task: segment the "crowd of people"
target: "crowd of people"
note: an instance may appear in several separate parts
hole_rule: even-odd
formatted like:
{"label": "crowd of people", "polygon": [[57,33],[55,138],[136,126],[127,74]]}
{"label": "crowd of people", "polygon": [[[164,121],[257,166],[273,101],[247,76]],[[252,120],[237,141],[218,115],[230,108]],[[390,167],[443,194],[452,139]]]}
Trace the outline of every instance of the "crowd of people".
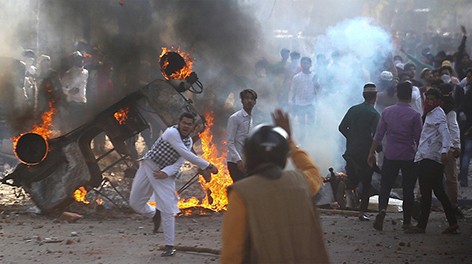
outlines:
{"label": "crowd of people", "polygon": [[59,134],[68,132],[75,128],[85,120],[84,115],[88,112],[88,108],[96,109],[103,101],[107,101],[112,93],[113,87],[111,79],[111,65],[106,63],[102,54],[98,47],[92,48],[83,42],[80,42],[75,45],[74,50],[71,54],[61,59],[61,66],[59,70],[54,69],[52,59],[49,55],[43,54],[37,56],[33,50],[27,49],[22,54],[25,68],[24,83],[20,90],[22,90],[22,95],[16,97],[16,103],[15,108],[33,115],[35,123],[41,123],[41,115],[53,108],[58,109],[54,125]]}
{"label": "crowd of people", "polygon": [[[71,51],[60,58],[53,58],[45,54],[37,55],[35,51],[28,49],[24,50],[19,61],[22,66],[18,68],[21,83],[16,84],[11,107],[1,107],[1,121],[6,121],[7,124],[2,125],[2,137],[6,138],[24,132],[31,127],[43,123],[42,115],[54,108],[55,109],[52,126],[53,136],[57,137],[68,133],[86,122],[91,120],[94,116],[133,91],[151,81],[155,72],[149,69],[153,66],[143,59],[138,67],[140,71],[139,76],[134,76],[134,71],[126,70],[125,66],[115,67],[113,62],[105,53],[99,45],[93,46],[82,40],[76,42]],[[147,118],[151,128],[141,133],[149,148],[158,136],[160,129],[154,129],[156,127],[162,128],[162,125],[152,118]],[[101,133],[94,139],[93,149],[101,153],[105,153],[106,133]],[[138,154],[135,148],[129,147],[130,154],[134,158],[138,158]],[[133,147],[137,138],[132,138],[126,143]],[[21,123],[16,120],[26,120],[27,122]]]}
{"label": "crowd of people", "polygon": [[[431,209],[433,192],[443,207],[449,226],[444,230],[443,234],[457,234],[459,229],[458,220],[464,217],[458,203],[458,188],[468,187],[468,177],[471,154],[472,126],[472,67],[472,62],[466,50],[467,31],[461,26],[462,38],[457,51],[452,54],[441,51],[432,57],[429,48],[419,60],[399,47],[397,55],[387,58],[383,68],[377,69],[379,74],[366,81],[362,92],[364,102],[351,107],[339,124],[339,130],[346,140],[346,150],[343,156],[346,161],[347,193],[359,200],[359,221],[369,221],[367,214],[373,171],[378,170],[381,175],[378,213],[373,224],[374,229],[382,231],[391,191],[398,177],[401,176],[403,195],[403,219],[402,228],[407,234],[425,233]],[[269,226],[279,224],[280,217],[267,218],[264,210],[254,205],[254,199],[265,199],[254,194],[255,185],[263,189],[270,183],[258,181],[274,176],[262,171],[249,169],[252,161],[267,158],[262,163],[277,164],[275,157],[262,157],[249,154],[249,148],[254,153],[260,153],[248,146],[256,145],[253,138],[260,128],[251,134],[246,122],[243,130],[234,124],[234,116],[242,111],[246,119],[251,115],[242,92],[240,97],[244,108],[229,119],[228,130],[240,131],[238,138],[232,133],[228,133],[228,142],[239,142],[240,161],[245,164],[237,167],[243,168],[231,187],[230,200],[225,218],[223,234],[223,262],[262,259],[275,260],[278,256],[271,258],[265,254],[274,241],[264,241],[264,235],[270,236],[270,232],[265,233],[254,226],[261,227],[260,219],[267,219]],[[295,137],[304,142],[307,122],[314,122],[316,105],[320,97],[326,77],[328,61],[323,54],[316,55],[316,67],[312,67],[311,57],[301,57],[300,53],[282,49],[280,62],[271,65],[261,60],[256,65],[256,74],[273,76],[274,83],[273,88],[276,93],[279,106],[289,109],[302,132]],[[255,88],[251,100],[256,101],[259,90]],[[242,140],[244,132],[249,139]],[[229,160],[228,167],[235,167]],[[419,209],[413,205],[419,201]],[[244,172],[244,179],[239,175]],[[260,206],[270,206],[266,203]]]}
{"label": "crowd of people", "polygon": [[[378,170],[381,175],[378,213],[373,224],[375,230],[383,230],[391,189],[400,175],[403,193],[403,220],[402,227],[406,233],[425,233],[431,207],[433,191],[443,206],[449,225],[442,233],[453,234],[459,231],[458,219],[464,217],[458,203],[458,188],[468,186],[467,178],[471,152],[471,107],[472,64],[465,50],[466,32],[462,27],[463,38],[455,55],[440,59],[442,51],[430,62],[420,61],[400,48],[397,55],[388,57],[376,71],[379,75],[371,74],[362,89],[364,102],[351,107],[339,123],[339,130],[346,140],[346,149],[343,157],[346,161],[347,193],[360,201],[358,208],[360,221],[370,221],[367,214],[373,173]],[[260,86],[261,82],[255,82],[240,91],[241,109],[228,116],[226,129],[227,155],[227,166],[234,183],[229,189],[229,202],[223,225],[223,240],[222,263],[287,261],[330,262],[323,243],[318,217],[312,198],[320,189],[323,181],[318,168],[305,153],[295,145],[295,138],[303,143],[310,128],[306,123],[313,123],[317,115],[323,112],[315,107],[321,96],[330,91],[323,91],[324,84],[329,82],[329,66],[339,54],[332,54],[331,59],[322,54],[317,54],[315,65],[310,57],[284,48],[280,51],[281,61],[272,64],[262,60],[255,64],[256,79],[270,79],[270,92]],[[296,125],[297,134],[293,134],[288,121],[288,114],[278,110],[273,113],[274,125],[254,125],[267,121],[257,115],[261,112],[266,113],[271,104],[263,103],[268,98],[275,99],[280,107],[290,112]],[[291,207],[292,203],[303,204],[314,210],[296,211],[292,209],[289,217],[278,214]],[[147,175],[147,179],[166,179],[173,176],[165,172],[165,168]],[[154,219],[155,229],[160,223],[160,214],[152,209],[143,210],[137,209]],[[172,240],[165,234],[167,246],[162,256],[171,256],[175,254]],[[288,242],[300,245],[278,255],[273,248],[285,248]],[[297,172],[283,171],[288,157],[291,157]],[[213,167],[204,162],[196,160],[196,164],[207,173]],[[317,245],[316,256],[308,249],[302,250],[307,243]],[[276,197],[291,197],[296,200],[284,200],[274,203]],[[295,234],[303,239],[295,241],[287,239]],[[298,187],[303,195],[291,196]],[[413,206],[419,199],[420,209]],[[161,138],[154,145],[164,144]],[[142,203],[150,197],[140,197]],[[432,59],[427,53],[423,59]],[[178,152],[181,158],[188,154]],[[144,156],[151,159],[150,152]],[[159,192],[159,188],[154,186],[154,191]],[[286,230],[279,233],[273,230]],[[176,151],[182,148],[175,146]]]}
{"label": "crowd of people", "polygon": [[[346,140],[345,154],[348,194],[359,200],[359,221],[370,221],[367,213],[373,172],[379,168],[381,175],[378,214],[372,226],[377,230],[383,230],[390,193],[397,177],[401,175],[403,194],[403,228],[406,233],[424,233],[427,227],[433,191],[443,207],[450,226],[443,233],[458,233],[458,221],[463,215],[458,203],[458,187],[468,187],[469,166],[472,154],[472,61],[466,51],[467,30],[461,26],[462,39],[453,55],[440,50],[433,56],[429,48],[418,58],[399,47],[395,56],[388,56],[383,63],[366,78],[362,90],[364,101],[351,107],[339,122],[339,131]],[[284,48],[280,52],[281,60],[275,64],[259,60],[255,65],[256,79],[270,79],[270,87],[259,88],[256,81],[238,93],[243,108],[228,116],[226,129],[227,155],[227,166],[234,183],[229,189],[229,205],[224,219],[222,261],[230,263],[247,261],[256,262],[330,262],[322,238],[322,232],[312,198],[320,189],[323,181],[318,168],[305,152],[295,145],[295,141],[306,142],[314,121],[324,111],[315,106],[323,95],[330,92],[324,89],[331,80],[330,71],[340,54],[334,51],[330,58],[323,54],[318,54],[313,58]],[[178,213],[175,178],[181,165],[187,160],[197,165],[203,174],[218,173],[216,167],[191,152],[193,140],[190,136],[196,118],[191,113],[183,113],[176,125],[168,128],[150,147],[143,157],[131,189],[130,204],[134,210],[153,219],[155,232],[162,224],[166,246],[162,256],[174,256],[174,215]],[[48,103],[54,101],[62,114],[76,115],[88,107],[92,98],[95,104],[112,93],[111,65],[104,58],[98,48],[85,50],[78,46],[71,56],[66,70],[58,72],[51,68],[51,58],[46,55],[36,56],[32,50],[24,50],[25,77],[22,93],[24,102],[37,118],[50,107]],[[264,113],[272,112],[271,104],[260,103],[268,98],[274,99],[280,107],[291,113],[296,127],[293,134],[287,113],[277,109],[272,115],[274,124],[255,126],[265,120],[258,115],[257,107]],[[292,158],[296,171],[283,171],[288,158]],[[157,208],[152,208],[147,203],[153,193],[157,201]],[[415,212],[415,199],[420,200],[420,210]],[[283,253],[274,248],[293,248]],[[317,251],[311,251],[307,245],[316,245]],[[414,217],[418,220],[418,225],[412,225]],[[97,139],[99,149],[103,142]],[[300,239],[290,240],[295,235]]]}
{"label": "crowd of people", "polygon": [[[431,55],[431,49],[425,49],[420,58],[416,58],[400,47],[397,54],[383,64],[389,67],[378,68],[380,74],[369,78],[376,83],[365,83],[363,94],[365,101],[350,108],[340,123],[339,130],[346,139],[346,150],[343,156],[346,161],[347,183],[347,194],[353,193],[358,200],[357,191],[361,192],[359,220],[364,221],[370,220],[366,215],[372,175],[377,165],[376,156],[381,170],[381,181],[379,193],[379,213],[374,222],[374,229],[382,230],[390,192],[398,176],[401,175],[403,194],[403,227],[407,233],[424,233],[427,225],[433,191],[443,207],[450,225],[444,233],[456,233],[458,228],[457,218],[462,218],[463,214],[458,204],[458,187],[468,187],[469,166],[472,152],[470,147],[472,120],[472,94],[470,90],[472,74],[472,62],[466,50],[467,30],[461,26],[462,38],[455,52],[438,51],[436,55]],[[321,85],[315,69],[306,85],[313,94],[318,94]],[[298,79],[301,74],[291,75],[291,85],[285,87],[291,95],[299,91]],[[289,96],[289,109],[293,109],[294,116],[299,118],[300,113],[293,97]],[[417,186],[416,198],[421,204],[420,212],[414,212],[415,194],[415,186]],[[412,226],[412,216],[418,216],[418,225]],[[321,63],[326,64],[325,58],[321,53],[317,58]],[[309,106],[316,105],[319,98],[310,100]],[[301,96],[304,100],[313,98],[302,92]],[[299,127],[304,127],[304,119]],[[313,116],[315,111],[309,111]],[[288,66],[286,72],[290,72]]]}

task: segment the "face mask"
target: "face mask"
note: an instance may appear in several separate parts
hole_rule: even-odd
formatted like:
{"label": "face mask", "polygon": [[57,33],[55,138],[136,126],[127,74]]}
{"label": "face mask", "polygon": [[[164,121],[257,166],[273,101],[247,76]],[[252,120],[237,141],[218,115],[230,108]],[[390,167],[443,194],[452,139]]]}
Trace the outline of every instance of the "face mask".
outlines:
{"label": "face mask", "polygon": [[449,83],[451,81],[451,77],[449,75],[445,74],[444,73],[441,77],[441,80],[445,83]]}

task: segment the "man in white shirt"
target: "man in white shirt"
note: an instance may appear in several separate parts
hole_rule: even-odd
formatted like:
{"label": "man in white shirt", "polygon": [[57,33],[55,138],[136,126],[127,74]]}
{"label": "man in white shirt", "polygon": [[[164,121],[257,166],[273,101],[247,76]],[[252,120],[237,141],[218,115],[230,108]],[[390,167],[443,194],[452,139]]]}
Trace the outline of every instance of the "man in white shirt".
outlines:
{"label": "man in white shirt", "polygon": [[35,78],[37,69],[35,65],[36,56],[33,50],[29,49],[24,50],[22,54],[24,58],[24,64],[26,69],[23,90],[23,96],[20,98],[25,98],[28,106],[35,110],[37,102],[37,86]]}
{"label": "man in white shirt", "polygon": [[72,55],[72,60],[73,66],[68,70],[67,70],[62,79],[62,85],[63,91],[66,96],[66,99],[69,104],[74,104],[85,105],[87,102],[86,93],[86,89],[88,77],[88,70],[84,69],[84,57],[79,51],[75,51]]}
{"label": "man in white shirt", "polygon": [[436,88],[431,88],[425,94],[425,118],[418,148],[415,157],[415,161],[418,165],[418,176],[421,195],[421,211],[418,225],[405,230],[406,233],[424,233],[427,225],[431,208],[432,196],[432,190],[441,203],[450,226],[442,232],[444,233],[457,233],[458,226],[456,217],[448,197],[444,189],[443,180],[444,164],[447,163],[447,154],[451,146],[451,139],[447,124],[446,116],[441,106],[442,93]]}
{"label": "man in white shirt", "polygon": [[421,115],[423,115],[423,107],[421,94],[419,88],[415,86],[412,86],[412,99],[410,104],[414,110],[415,109]]}
{"label": "man in white shirt", "polygon": [[[165,251],[160,255],[164,257],[175,255],[174,243],[175,235],[175,214],[180,212],[178,205],[178,197],[175,190],[175,178],[185,160],[187,160],[197,165],[201,169],[214,174],[218,174],[218,169],[207,161],[195,155],[191,150],[193,142],[190,136],[195,126],[195,116],[191,113],[186,112],[181,115],[179,119],[178,125],[167,128],[161,136],[156,141],[151,148],[143,157],[139,168],[136,174],[132,184],[129,202],[131,207],[137,212],[153,219],[154,225],[154,232],[156,233],[162,221],[163,232],[166,245]],[[156,200],[156,208],[149,205],[148,202],[153,193]]]}
{"label": "man in white shirt", "polygon": [[304,136],[307,132],[307,125],[313,123],[315,118],[315,109],[314,104],[320,89],[319,85],[315,79],[315,74],[310,69],[312,65],[312,60],[308,57],[302,57],[300,61],[301,71],[293,77],[289,93],[289,106],[293,109],[295,117],[296,117],[300,127],[298,130],[301,131],[300,140],[304,140]]}
{"label": "man in white shirt", "polygon": [[86,88],[89,74],[87,69],[84,68],[84,56],[79,51],[75,51],[72,55],[72,67],[65,72],[61,80],[62,86],[62,90],[65,100],[62,100],[60,114],[61,112],[61,120],[68,120],[68,122],[61,122],[61,132],[66,132],[75,127],[83,123],[85,119],[85,112],[87,100],[86,95]]}
{"label": "man in white shirt", "polygon": [[251,89],[246,89],[240,92],[240,97],[243,108],[231,115],[228,119],[226,134],[227,134],[227,162],[228,170],[233,181],[235,182],[245,177],[246,171],[244,160],[243,148],[244,142],[247,137],[252,126],[253,119],[251,113],[257,101],[257,93]]}

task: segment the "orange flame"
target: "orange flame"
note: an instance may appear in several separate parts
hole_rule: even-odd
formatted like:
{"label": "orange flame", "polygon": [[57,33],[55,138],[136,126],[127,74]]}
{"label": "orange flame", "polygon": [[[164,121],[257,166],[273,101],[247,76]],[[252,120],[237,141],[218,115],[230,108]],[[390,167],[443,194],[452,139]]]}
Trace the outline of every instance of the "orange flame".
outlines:
{"label": "orange flame", "polygon": [[[86,197],[88,193],[88,192],[84,186],[80,187],[74,192],[73,196],[75,201],[80,202],[84,204],[91,204],[91,203]],[[104,203],[103,199],[99,198],[92,198],[92,202],[96,204],[97,205],[103,205]]]}
{"label": "orange flame", "polygon": [[79,202],[81,202],[85,204],[89,204],[90,202],[87,200],[86,199],[87,191],[83,186],[81,187],[75,191],[73,195],[75,200]]}
{"label": "orange flame", "polygon": [[226,152],[220,154],[213,142],[213,136],[211,133],[210,129],[213,125],[214,116],[213,112],[204,114],[207,123],[207,129],[200,133],[200,136],[203,153],[202,158],[210,162],[218,168],[219,173],[216,175],[212,175],[212,178],[210,182],[206,182],[202,176],[199,176],[199,182],[206,195],[201,201],[194,197],[187,199],[181,199],[178,204],[179,208],[183,209],[195,207],[201,207],[215,211],[226,210],[226,206],[228,203],[226,188],[233,183],[226,166]]}
{"label": "orange flame", "polygon": [[181,68],[178,72],[175,72],[169,75],[165,74],[164,71],[167,67],[169,65],[169,61],[167,60],[164,61],[162,67],[161,65],[163,75],[167,80],[171,79],[175,79],[179,80],[186,79],[192,73],[193,63],[192,59],[190,55],[190,54],[183,52],[180,51],[180,48],[174,49],[170,49],[163,47],[161,52],[160,59],[167,53],[170,52],[175,52],[179,54],[184,60],[186,64],[185,66]]}
{"label": "orange flame", "polygon": [[54,115],[57,113],[57,109],[54,106],[54,100],[52,100],[48,102],[49,110],[45,112],[41,115],[41,119],[42,121],[40,125],[36,124],[34,124],[32,129],[30,131],[22,133],[16,137],[12,137],[11,139],[13,143],[13,148],[15,151],[18,141],[22,135],[29,133],[35,133],[40,135],[46,140],[48,140],[53,134],[53,130],[51,129]]}
{"label": "orange flame", "polygon": [[128,118],[129,108],[127,107],[123,107],[125,108],[122,108],[116,112],[114,114],[115,119],[119,122],[120,125],[125,124]]}

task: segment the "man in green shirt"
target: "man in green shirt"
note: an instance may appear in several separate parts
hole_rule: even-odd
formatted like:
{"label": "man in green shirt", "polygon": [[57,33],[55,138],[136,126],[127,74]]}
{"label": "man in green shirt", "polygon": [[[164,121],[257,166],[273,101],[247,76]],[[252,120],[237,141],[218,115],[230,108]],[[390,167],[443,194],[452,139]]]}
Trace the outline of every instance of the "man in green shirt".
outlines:
{"label": "man in green shirt", "polygon": [[369,221],[369,218],[364,214],[367,210],[368,206],[373,169],[367,163],[367,159],[372,141],[380,116],[374,106],[377,96],[376,84],[368,82],[364,85],[363,92],[364,102],[360,104],[351,107],[342,120],[338,128],[346,139],[346,150],[343,156],[347,163],[345,168],[347,175],[347,185],[348,193],[357,198],[356,190],[360,181],[362,185],[361,202],[359,210],[359,221]]}

